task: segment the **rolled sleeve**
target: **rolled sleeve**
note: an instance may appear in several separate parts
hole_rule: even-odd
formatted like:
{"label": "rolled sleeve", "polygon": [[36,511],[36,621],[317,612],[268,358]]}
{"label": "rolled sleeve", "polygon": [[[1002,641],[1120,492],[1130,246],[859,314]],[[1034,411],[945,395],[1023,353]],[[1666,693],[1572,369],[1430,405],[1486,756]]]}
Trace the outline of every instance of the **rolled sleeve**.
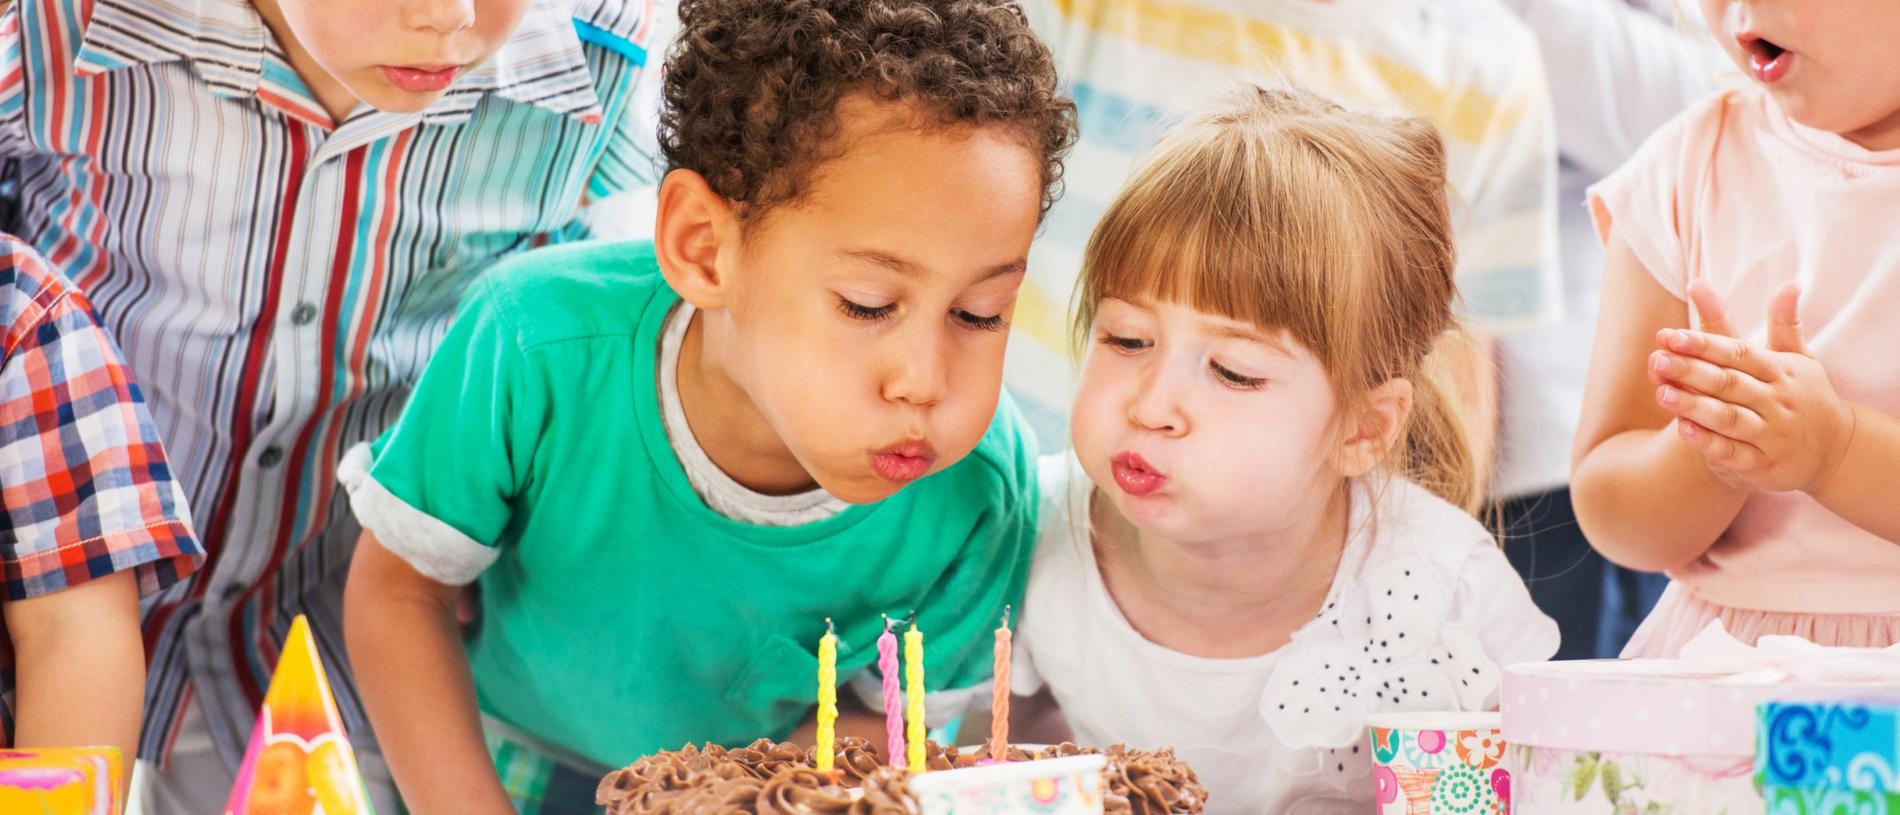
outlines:
{"label": "rolled sleeve", "polygon": [[380,544],[402,558],[420,573],[444,585],[459,586],[471,583],[497,559],[498,551],[475,540],[449,524],[432,516],[395,495],[370,475],[371,449],[368,444],[359,444],[348,452],[339,464],[338,477],[349,495],[352,510],[363,527],[376,535]]}
{"label": "rolled sleeve", "polygon": [[545,390],[524,385],[530,377],[519,340],[509,286],[490,283],[510,276],[500,268],[465,297],[463,307],[416,386],[395,425],[373,443],[352,449],[339,466],[338,478],[350,496],[352,512],[380,543],[427,577],[451,586],[470,583],[496,560],[503,533],[515,511],[515,498],[530,472],[546,406]]}

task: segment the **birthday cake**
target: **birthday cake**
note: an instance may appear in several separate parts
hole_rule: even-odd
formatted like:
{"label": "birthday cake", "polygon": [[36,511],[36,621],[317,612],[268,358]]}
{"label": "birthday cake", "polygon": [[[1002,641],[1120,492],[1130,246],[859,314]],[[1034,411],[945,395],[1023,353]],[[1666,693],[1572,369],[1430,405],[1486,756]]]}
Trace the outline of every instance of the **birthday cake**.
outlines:
{"label": "birthday cake", "polygon": [[[742,749],[709,745],[653,754],[606,776],[598,787],[597,802],[611,815],[755,814],[760,815],[906,815],[920,811],[909,785],[911,772],[886,766],[868,741],[847,737],[837,741],[834,775],[819,772],[810,753],[798,745],[761,739]],[[1101,753],[1106,759],[1102,794],[1104,812],[1120,815],[1187,815],[1203,812],[1208,795],[1189,766],[1175,757],[1171,748],[1149,753],[1115,745],[1103,751],[1066,744],[1033,752],[1012,746],[1006,759],[1017,762]],[[931,742],[925,746],[925,772],[966,768],[988,758],[986,748],[970,754]]]}

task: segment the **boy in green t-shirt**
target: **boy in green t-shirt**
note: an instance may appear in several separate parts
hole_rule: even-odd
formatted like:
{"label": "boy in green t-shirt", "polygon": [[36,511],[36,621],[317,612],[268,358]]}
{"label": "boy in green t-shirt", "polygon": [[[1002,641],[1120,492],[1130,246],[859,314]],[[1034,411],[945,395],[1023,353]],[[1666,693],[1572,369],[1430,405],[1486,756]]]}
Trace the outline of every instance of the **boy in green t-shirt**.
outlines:
{"label": "boy in green t-shirt", "polygon": [[[354,449],[340,472],[364,528],[345,598],[347,645],[377,737],[410,809],[420,814],[591,811],[594,784],[606,769],[690,741],[736,743],[803,732],[815,706],[816,645],[830,617],[837,622],[840,679],[868,679],[883,615],[917,614],[935,717],[953,718],[990,677],[990,630],[1024,586],[1035,526],[1034,448],[1013,405],[998,399],[1008,326],[1031,238],[1054,193],[1075,123],[1046,51],[1008,0],[687,0],[666,68],[661,140],[668,161],[653,244],[592,244],[538,251],[500,265],[472,290],[397,425],[373,445]],[[881,735],[882,717],[860,703],[839,721],[840,734]],[[456,616],[461,587],[479,580],[479,620],[466,638]]]}

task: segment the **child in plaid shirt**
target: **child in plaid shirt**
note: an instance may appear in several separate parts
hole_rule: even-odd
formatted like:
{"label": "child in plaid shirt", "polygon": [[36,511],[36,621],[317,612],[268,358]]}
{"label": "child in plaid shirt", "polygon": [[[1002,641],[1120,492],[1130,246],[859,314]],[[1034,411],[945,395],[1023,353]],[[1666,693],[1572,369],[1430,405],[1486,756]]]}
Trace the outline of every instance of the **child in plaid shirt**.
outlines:
{"label": "child in plaid shirt", "polygon": [[191,529],[184,495],[173,477],[143,398],[85,296],[30,248],[11,236],[0,235],[0,476],[0,560],[5,590],[0,606],[0,746],[114,745],[130,756],[139,730],[145,671],[139,616],[139,598],[174,584],[197,568],[204,554]]}

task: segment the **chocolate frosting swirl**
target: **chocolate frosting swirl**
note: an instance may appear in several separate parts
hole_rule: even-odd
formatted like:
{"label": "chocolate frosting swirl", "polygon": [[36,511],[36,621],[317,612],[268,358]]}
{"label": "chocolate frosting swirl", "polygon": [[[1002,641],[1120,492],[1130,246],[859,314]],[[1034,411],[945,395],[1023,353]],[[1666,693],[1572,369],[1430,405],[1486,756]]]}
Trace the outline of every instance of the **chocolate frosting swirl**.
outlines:
{"label": "chocolate frosting swirl", "polygon": [[862,797],[853,803],[846,815],[908,815],[917,809],[908,786],[909,772],[884,766],[864,780],[860,788],[863,793]]}
{"label": "chocolate frosting swirl", "polygon": [[[909,772],[884,766],[874,745],[862,739],[846,737],[837,745],[833,775],[816,772],[810,753],[799,746],[762,739],[740,748],[688,745],[680,750],[653,754],[605,776],[597,790],[597,802],[613,815],[914,815],[918,810],[908,788]],[[1065,743],[1033,754],[1012,745],[1006,757],[1012,762],[1090,754],[1106,755],[1104,810],[1115,815],[1194,815],[1204,810],[1208,796],[1192,770],[1168,749],[1150,753],[1115,745],[1104,751]],[[926,743],[925,767],[933,772],[966,766],[987,755],[987,750],[965,756],[957,747]]]}
{"label": "chocolate frosting swirl", "polygon": [[959,764],[960,750],[954,746],[942,746],[933,741],[926,740],[925,745],[925,768],[930,771],[937,771],[953,769],[963,765]]}
{"label": "chocolate frosting swirl", "polygon": [[817,815],[821,813],[846,813],[850,807],[852,796],[845,788],[835,785],[831,779],[813,768],[789,768],[766,781],[756,798],[754,811],[760,815]]}
{"label": "chocolate frosting swirl", "polygon": [[867,740],[855,737],[844,737],[838,743],[835,756],[835,765],[840,771],[843,778],[855,786],[884,766],[876,747]]}

